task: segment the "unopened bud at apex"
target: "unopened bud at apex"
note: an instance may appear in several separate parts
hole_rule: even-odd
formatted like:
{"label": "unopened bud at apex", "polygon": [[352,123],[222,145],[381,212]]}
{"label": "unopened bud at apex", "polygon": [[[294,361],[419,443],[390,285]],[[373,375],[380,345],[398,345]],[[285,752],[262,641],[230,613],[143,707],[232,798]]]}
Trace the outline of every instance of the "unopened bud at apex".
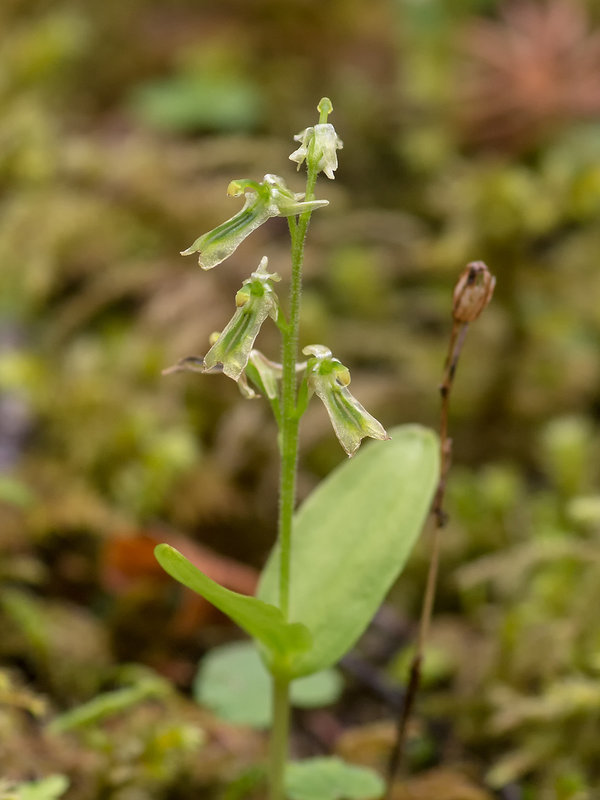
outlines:
{"label": "unopened bud at apex", "polygon": [[475,321],[486,307],[492,298],[496,282],[495,277],[490,273],[486,264],[482,261],[470,262],[461,275],[455,287],[453,295],[453,317],[456,322],[467,323]]}

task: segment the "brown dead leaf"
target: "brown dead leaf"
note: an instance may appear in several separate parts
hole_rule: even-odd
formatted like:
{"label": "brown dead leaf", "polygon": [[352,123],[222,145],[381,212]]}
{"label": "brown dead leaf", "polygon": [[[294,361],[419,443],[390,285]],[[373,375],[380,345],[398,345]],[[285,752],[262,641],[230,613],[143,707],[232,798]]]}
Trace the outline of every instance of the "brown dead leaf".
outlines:
{"label": "brown dead leaf", "polygon": [[404,781],[397,781],[394,785],[391,796],[391,800],[493,800],[493,795],[478,785],[462,771],[450,768],[440,768],[428,771]]}
{"label": "brown dead leaf", "polygon": [[[102,573],[104,586],[112,592],[119,595],[129,594],[142,584],[152,583],[158,586],[170,586],[173,580],[162,569],[154,557],[154,549],[158,543],[165,542],[176,548],[207,576],[230,590],[253,596],[259,575],[253,568],[221,555],[181,534],[161,531],[134,531],[116,534],[106,544],[103,555]],[[183,636],[220,617],[215,608],[201,597],[188,590],[182,590],[182,598],[172,623],[174,634]]]}

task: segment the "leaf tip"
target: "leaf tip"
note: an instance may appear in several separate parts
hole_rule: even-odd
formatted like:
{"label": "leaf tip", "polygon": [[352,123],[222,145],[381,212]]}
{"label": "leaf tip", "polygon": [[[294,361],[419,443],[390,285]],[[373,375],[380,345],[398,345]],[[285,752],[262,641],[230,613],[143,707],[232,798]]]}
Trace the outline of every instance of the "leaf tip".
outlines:
{"label": "leaf tip", "polygon": [[159,543],[154,549],[154,554],[157,560],[162,564],[162,560],[166,557],[168,553],[172,552],[176,552],[173,547],[165,543]]}

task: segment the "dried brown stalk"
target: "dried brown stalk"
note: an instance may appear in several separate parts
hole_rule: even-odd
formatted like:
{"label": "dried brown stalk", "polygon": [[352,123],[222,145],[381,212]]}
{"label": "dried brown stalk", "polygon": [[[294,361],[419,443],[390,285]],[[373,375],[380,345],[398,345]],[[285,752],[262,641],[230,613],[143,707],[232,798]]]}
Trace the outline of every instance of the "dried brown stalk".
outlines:
{"label": "dried brown stalk", "polygon": [[447,478],[452,456],[452,441],[448,434],[450,396],[458,362],[468,328],[469,323],[476,320],[491,300],[495,285],[495,280],[482,260],[468,264],[457,282],[453,295],[453,323],[440,391],[441,399],[440,442],[440,477],[432,508],[435,524],[432,540],[431,556],[423,600],[415,653],[411,663],[408,684],[398,719],[396,740],[389,758],[387,799],[391,798],[394,779],[402,765],[407,735],[408,726],[420,684],[424,650],[428,637],[435,598],[438,570],[441,532],[448,519],[443,507]]}

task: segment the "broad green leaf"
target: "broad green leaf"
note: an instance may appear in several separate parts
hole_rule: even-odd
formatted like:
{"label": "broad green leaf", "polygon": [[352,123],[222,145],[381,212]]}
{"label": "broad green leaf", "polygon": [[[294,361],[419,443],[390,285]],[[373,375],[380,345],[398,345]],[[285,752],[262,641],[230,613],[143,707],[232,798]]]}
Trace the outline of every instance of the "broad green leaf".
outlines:
{"label": "broad green leaf", "polygon": [[[398,427],[390,431],[391,441],[370,443],[356,457],[337,468],[313,493],[300,508],[295,518],[292,545],[290,619],[306,626],[312,634],[314,646],[294,659],[293,674],[299,676],[322,670],[337,662],[352,646],[365,629],[402,569],[426,519],[438,480],[439,466],[438,440],[434,433],[415,425]],[[278,595],[279,553],[276,547],[263,572],[258,594],[265,602],[275,602]]]}
{"label": "broad green leaf", "polygon": [[[272,696],[271,679],[254,644],[250,641],[231,643],[214,649],[203,658],[196,676],[193,689],[196,700],[230,722],[262,729],[270,727],[272,714]],[[330,669],[292,682],[290,691],[292,705],[303,707],[319,707],[335,702],[339,697],[343,681],[337,671]]]}
{"label": "broad green leaf", "polygon": [[280,610],[276,607],[256,598],[240,594],[227,589],[206,576],[178,551],[168,544],[159,544],[155,549],[156,558],[168,574],[187,587],[198,593],[229,617],[241,628],[251,636],[261,642],[266,649],[270,667],[275,671],[287,672],[289,664],[297,654],[309,648],[311,644],[311,636],[306,627],[299,623],[286,623]]}
{"label": "broad green leaf", "polygon": [[285,781],[286,793],[289,800],[373,800],[382,796],[385,789],[384,783],[378,774],[367,768],[351,765],[338,758],[329,758],[323,757],[289,764],[286,769]]}

